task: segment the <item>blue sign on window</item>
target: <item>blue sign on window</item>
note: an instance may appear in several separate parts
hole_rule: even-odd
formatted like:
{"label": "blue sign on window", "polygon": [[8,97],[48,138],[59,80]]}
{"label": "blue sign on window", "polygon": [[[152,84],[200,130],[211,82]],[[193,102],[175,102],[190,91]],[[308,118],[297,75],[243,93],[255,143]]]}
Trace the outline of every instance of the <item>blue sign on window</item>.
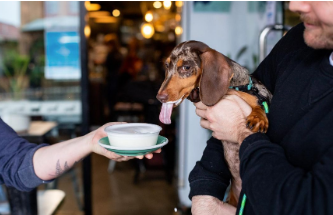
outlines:
{"label": "blue sign on window", "polygon": [[78,32],[46,32],[45,35],[46,59],[45,79],[81,79],[80,63],[79,42],[80,38],[79,37]]}

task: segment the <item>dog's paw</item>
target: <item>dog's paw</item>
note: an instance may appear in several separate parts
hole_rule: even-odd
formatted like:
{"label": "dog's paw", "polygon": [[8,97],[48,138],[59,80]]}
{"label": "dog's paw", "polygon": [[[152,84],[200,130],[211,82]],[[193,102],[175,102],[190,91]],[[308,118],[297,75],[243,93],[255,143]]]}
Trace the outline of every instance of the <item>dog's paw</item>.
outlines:
{"label": "dog's paw", "polygon": [[266,115],[264,111],[264,110],[259,107],[258,108],[254,108],[251,113],[247,118],[247,127],[254,132],[259,132],[266,133],[268,128],[269,123]]}

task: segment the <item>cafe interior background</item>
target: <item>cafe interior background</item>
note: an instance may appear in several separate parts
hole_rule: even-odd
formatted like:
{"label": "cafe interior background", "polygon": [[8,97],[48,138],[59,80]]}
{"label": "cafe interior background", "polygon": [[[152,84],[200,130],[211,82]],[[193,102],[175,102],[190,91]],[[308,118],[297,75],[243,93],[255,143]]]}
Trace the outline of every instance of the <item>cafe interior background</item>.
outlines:
{"label": "cafe interior background", "polygon": [[95,154],[88,157],[50,184],[38,187],[35,194],[29,197],[28,204],[13,202],[10,195],[12,191],[3,185],[0,191],[0,214],[19,214],[17,207],[26,208],[25,215],[36,214],[31,208],[38,210],[38,214],[103,214],[124,215],[138,214],[153,215],[190,214],[191,201],[188,199],[189,187],[187,179],[189,173],[201,156],[210,132],[201,128],[193,106],[189,101],[185,101],[173,112],[171,125],[160,124],[158,117],[161,104],[155,97],[164,77],[163,62],[176,44],[186,40],[197,40],[205,43],[246,67],[253,72],[262,59],[282,36],[285,31],[299,22],[299,17],[288,10],[288,2],[213,2],[151,1],[147,2],[75,1],[21,1],[0,2],[0,117],[23,137],[36,144],[43,142],[52,144],[82,135],[110,121],[119,121],[153,123],[162,126],[161,135],[167,137],[169,142],[163,149],[161,154],[155,154],[153,159],[133,160],[121,163],[116,163]]}

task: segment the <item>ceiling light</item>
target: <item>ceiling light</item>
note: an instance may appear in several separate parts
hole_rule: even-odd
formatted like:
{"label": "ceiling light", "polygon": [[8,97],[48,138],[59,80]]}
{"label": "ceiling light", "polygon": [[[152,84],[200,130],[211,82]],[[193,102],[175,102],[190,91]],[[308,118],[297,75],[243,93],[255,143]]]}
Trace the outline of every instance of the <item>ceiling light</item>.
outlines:
{"label": "ceiling light", "polygon": [[109,16],[110,17],[104,17],[96,18],[95,21],[97,23],[115,23],[117,22],[117,18]]}
{"label": "ceiling light", "polygon": [[86,14],[84,18],[84,19],[87,23],[89,20],[89,14]]}
{"label": "ceiling light", "polygon": [[152,37],[154,34],[155,33],[153,25],[148,23],[146,23],[142,25],[141,30],[141,34],[142,34],[144,38],[148,39]]}
{"label": "ceiling light", "polygon": [[86,1],[85,3],[85,7],[87,11],[97,11],[102,7],[98,4],[91,4],[90,1]]}
{"label": "ceiling light", "polygon": [[180,14],[176,14],[175,19],[177,22],[181,21],[181,15]]}
{"label": "ceiling light", "polygon": [[184,32],[183,31],[182,27],[178,26],[175,28],[175,31],[176,35],[180,35]]}
{"label": "ceiling light", "polygon": [[151,11],[148,11],[145,16],[145,20],[148,22],[151,22],[153,19],[153,15]]}
{"label": "ceiling light", "polygon": [[110,16],[110,13],[106,11],[98,11],[96,12],[89,12],[88,14],[90,18],[97,18],[103,16]]}
{"label": "ceiling light", "polygon": [[84,28],[84,34],[86,37],[87,39],[89,37],[91,33],[91,29],[89,25],[86,25]]}
{"label": "ceiling light", "polygon": [[164,32],[165,31],[165,27],[162,25],[156,25],[156,27],[155,27],[157,32]]}
{"label": "ceiling light", "polygon": [[175,4],[177,7],[182,7],[183,5],[183,1],[176,1]]}
{"label": "ceiling light", "polygon": [[165,9],[170,9],[172,4],[171,1],[165,1],[164,0],[163,5]]}
{"label": "ceiling light", "polygon": [[88,9],[90,5],[90,1],[85,1],[85,3],[84,4],[86,9],[88,10]]}
{"label": "ceiling light", "polygon": [[158,1],[155,1],[153,4],[154,8],[156,8],[157,9],[162,7],[162,3]]}
{"label": "ceiling light", "polygon": [[118,17],[120,15],[120,11],[118,9],[114,9],[116,10],[113,10],[112,14],[114,17]]}

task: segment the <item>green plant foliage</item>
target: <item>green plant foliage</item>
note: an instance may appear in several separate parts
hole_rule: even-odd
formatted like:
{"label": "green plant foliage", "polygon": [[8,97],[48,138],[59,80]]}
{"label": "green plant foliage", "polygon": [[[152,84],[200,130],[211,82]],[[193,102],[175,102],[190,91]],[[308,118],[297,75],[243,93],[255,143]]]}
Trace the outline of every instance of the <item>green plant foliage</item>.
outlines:
{"label": "green plant foliage", "polygon": [[40,87],[42,80],[44,76],[45,61],[45,57],[44,56],[40,56],[40,57],[34,59],[34,62],[29,65],[29,71],[30,87]]}
{"label": "green plant foliage", "polygon": [[3,87],[4,88],[8,91],[13,93],[14,99],[19,99],[21,96],[23,91],[27,86],[27,77],[26,75],[28,66],[30,59],[28,56],[20,55],[15,51],[11,50],[4,53],[3,66],[5,78],[6,78],[7,82],[1,82],[3,83],[1,84],[6,83]]}
{"label": "green plant foliage", "polygon": [[[232,58],[230,54],[230,53],[225,56],[229,57],[230,59],[234,59],[237,63],[243,55],[248,51],[248,47],[247,46],[243,46],[237,53],[235,57],[236,58]],[[243,66],[250,71],[248,72],[250,73],[254,72],[258,64],[258,55],[254,54],[252,54],[252,58],[253,68],[250,68],[249,65],[241,65]]]}
{"label": "green plant foliage", "polygon": [[247,51],[247,46],[245,46],[241,48],[238,52],[235,59],[237,62],[243,54]]}
{"label": "green plant foliage", "polygon": [[5,75],[8,77],[21,76],[25,75],[27,70],[27,69],[30,59],[28,56],[19,55],[16,51],[9,51],[5,53],[3,62]]}

